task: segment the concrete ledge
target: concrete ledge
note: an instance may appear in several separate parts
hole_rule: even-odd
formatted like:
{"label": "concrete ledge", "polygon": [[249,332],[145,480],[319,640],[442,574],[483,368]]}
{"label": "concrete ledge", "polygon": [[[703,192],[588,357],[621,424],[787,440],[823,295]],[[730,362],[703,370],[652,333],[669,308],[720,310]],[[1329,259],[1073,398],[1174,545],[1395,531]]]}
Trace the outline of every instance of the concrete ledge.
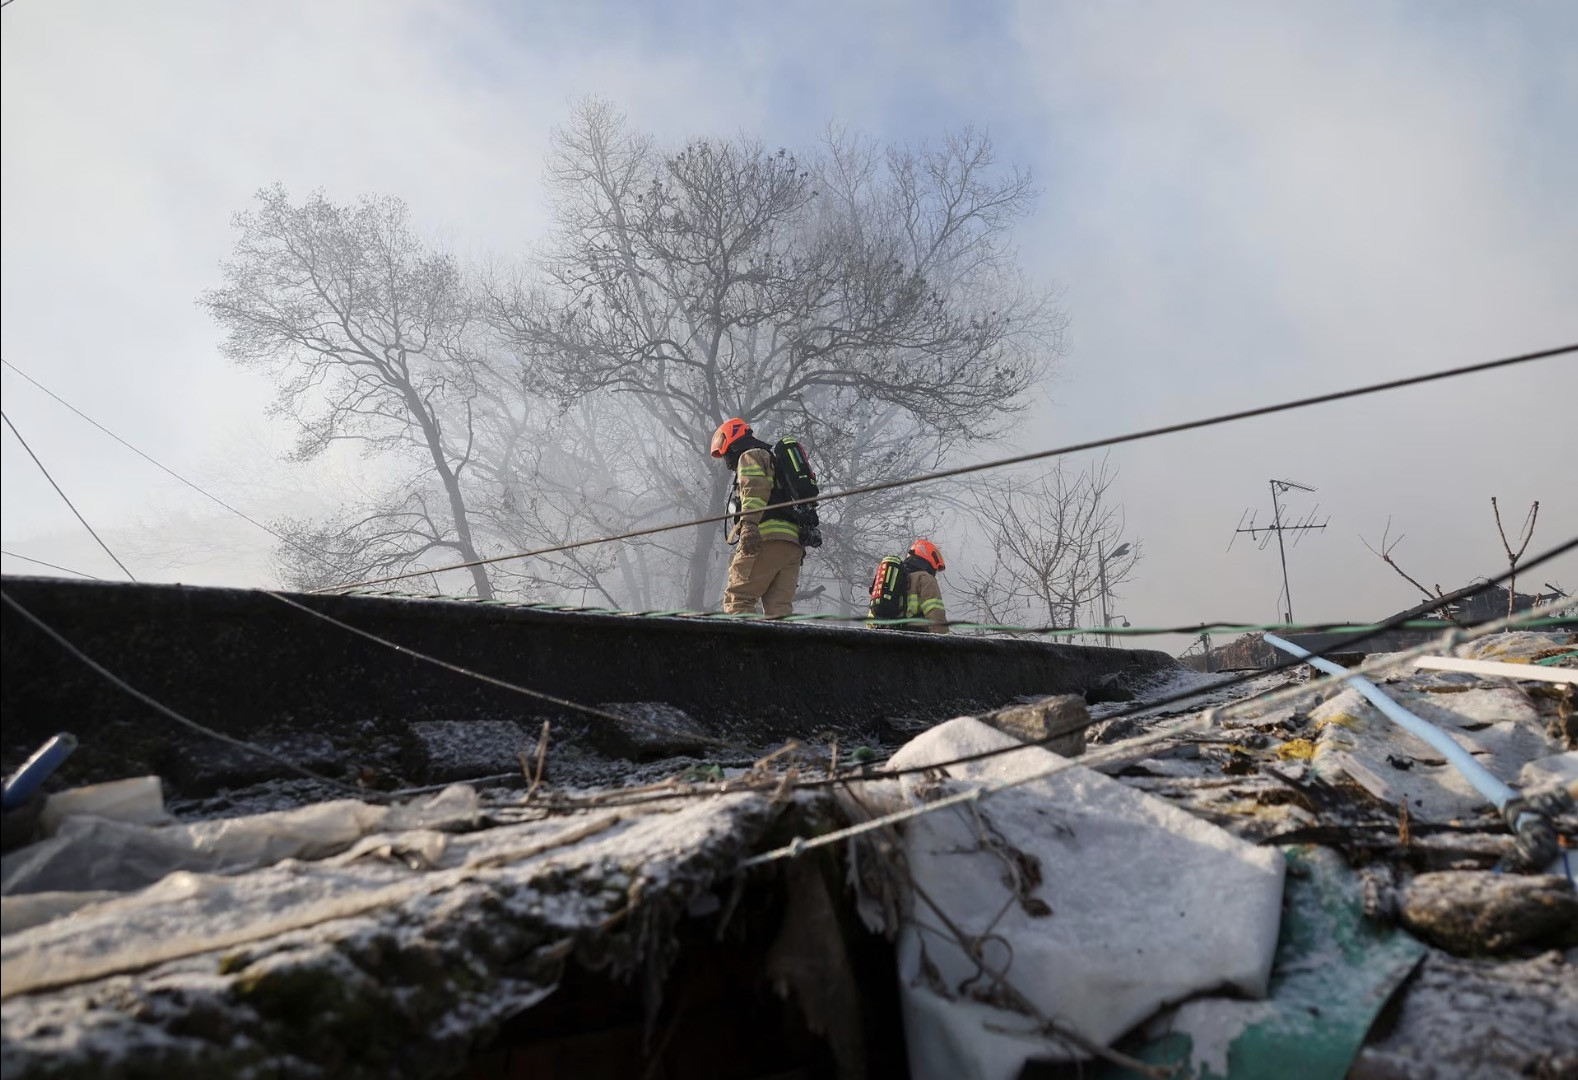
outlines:
{"label": "concrete ledge", "polygon": [[[663,702],[683,710],[710,734],[751,748],[835,730],[842,738],[883,736],[886,718],[938,720],[1009,704],[1019,697],[1083,692],[1108,675],[1139,681],[1175,666],[1166,653],[808,625],[562,613],[452,601],[292,594],[301,604],[419,651],[552,695],[582,703]],[[428,755],[410,724],[439,721],[507,721],[522,725],[524,746],[544,718],[553,720],[557,736],[598,748],[591,721],[397,653],[286,606],[260,591],[5,577],[4,591],[94,659],[147,694],[194,720],[340,775],[353,766],[415,783],[428,780]],[[83,743],[64,773],[72,784],[158,771],[178,793],[278,775],[278,766],[194,735],[126,695],[66,653],[9,608],[4,608],[0,652],[4,768],[12,769],[50,735],[68,729]]]}

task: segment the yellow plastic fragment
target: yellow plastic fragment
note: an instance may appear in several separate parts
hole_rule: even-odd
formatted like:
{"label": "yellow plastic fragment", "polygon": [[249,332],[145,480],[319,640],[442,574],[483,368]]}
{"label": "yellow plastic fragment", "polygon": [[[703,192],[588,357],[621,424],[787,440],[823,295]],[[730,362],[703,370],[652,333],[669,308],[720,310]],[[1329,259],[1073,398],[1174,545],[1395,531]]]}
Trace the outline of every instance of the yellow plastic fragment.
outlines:
{"label": "yellow plastic fragment", "polygon": [[1313,757],[1315,750],[1315,744],[1309,739],[1300,738],[1290,740],[1282,744],[1277,750],[1278,757],[1285,760],[1295,759],[1302,760],[1308,760]]}

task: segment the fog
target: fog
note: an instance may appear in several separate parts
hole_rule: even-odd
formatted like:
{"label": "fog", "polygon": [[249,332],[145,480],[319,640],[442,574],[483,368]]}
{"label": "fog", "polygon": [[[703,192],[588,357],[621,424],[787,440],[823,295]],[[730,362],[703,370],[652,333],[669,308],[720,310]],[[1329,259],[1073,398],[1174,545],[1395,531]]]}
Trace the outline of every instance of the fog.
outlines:
{"label": "fog", "polygon": [[[1063,355],[997,444],[955,447],[954,460],[1034,449],[1578,340],[1578,69],[1569,60],[1578,11],[1566,4],[1093,5],[1028,3],[981,17],[967,4],[783,4],[770,11],[713,3],[564,5],[511,13],[491,4],[410,3],[233,5],[16,0],[0,15],[0,324],[4,357],[154,458],[262,522],[327,516],[402,477],[401,467],[342,446],[305,465],[284,461],[299,432],[268,411],[273,385],[220,355],[225,332],[194,300],[217,286],[236,239],[230,220],[267,184],[349,205],[366,193],[402,198],[423,236],[469,266],[520,267],[549,236],[549,137],[586,95],[605,97],[660,142],[743,136],[808,153],[831,121],[883,143],[920,143],[972,124],[992,135],[1000,163],[1029,168],[1040,195],[1011,237],[1027,279],[1056,292],[1068,324]],[[1319,489],[1288,504],[1331,523],[1288,553],[1293,612],[1299,620],[1374,618],[1413,604],[1418,594],[1365,550],[1391,518],[1397,560],[1421,581],[1450,589],[1505,567],[1488,500],[1498,495],[1510,530],[1541,500],[1533,554],[1578,535],[1572,402],[1578,399],[1578,360],[1567,358],[1117,448],[1110,456],[1127,531],[1146,553],[1111,605],[1134,626],[1274,618],[1283,608],[1276,551],[1227,542],[1246,508],[1270,518],[1268,479],[1290,479]],[[231,515],[92,428],[8,370],[5,411],[89,522],[142,580],[275,585],[274,537]],[[4,549],[108,578],[118,573],[7,432],[3,453]],[[934,521],[956,577],[985,562],[984,543],[923,486],[900,513]],[[1578,585],[1578,556],[1535,570],[1532,584]],[[6,556],[7,574],[40,569]]]}

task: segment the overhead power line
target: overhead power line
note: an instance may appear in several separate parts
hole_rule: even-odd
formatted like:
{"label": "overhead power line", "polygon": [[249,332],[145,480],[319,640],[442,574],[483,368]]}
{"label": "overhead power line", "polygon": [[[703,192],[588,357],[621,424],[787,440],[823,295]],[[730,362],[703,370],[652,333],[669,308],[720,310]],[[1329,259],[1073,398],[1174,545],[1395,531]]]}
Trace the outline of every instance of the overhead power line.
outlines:
{"label": "overhead power line", "polygon": [[0,554],[16,559],[92,580],[103,580],[94,575],[61,566],[0,548]]}
{"label": "overhead power line", "polygon": [[[896,769],[889,768],[868,774],[870,779],[888,780],[1016,753],[1032,747],[1044,747],[1058,739],[1098,724],[1145,714],[1166,706],[1183,704],[1206,693],[1217,693],[1305,664],[1303,659],[1285,658],[1264,669],[1246,672],[1203,686],[1196,686],[1152,699],[1139,701],[1044,739],[1014,743],[937,762]],[[1539,622],[1557,606],[1550,603],[1542,608],[1468,626],[1455,626],[1442,632],[1438,640],[1416,647],[1415,652],[1429,651],[1447,641],[1462,641],[1481,632],[1502,629],[1516,629]],[[638,805],[650,802],[709,796],[742,789],[727,782],[668,792],[634,795],[624,800],[599,798],[595,805],[607,807]],[[1326,658],[1349,651],[1402,624],[1406,611],[1362,632],[1312,650],[1311,655]],[[851,775],[844,773],[824,778],[799,780],[791,786],[797,790],[824,788],[847,782]],[[1536,561],[1544,564],[1578,548],[1578,536],[1538,556]],[[1511,579],[1509,572],[1475,586],[1475,592],[1485,591]],[[1332,686],[1343,681],[1337,676],[1326,679]],[[1308,692],[1318,688],[1312,685],[1291,692]]]}
{"label": "overhead power line", "polygon": [[333,570],[339,571],[344,569],[321,554],[282,534],[196,484],[143,451],[63,398],[8,360],[0,358],[2,364],[79,417],[167,474],[229,512],[234,514],[282,542],[311,557]]}
{"label": "overhead power line", "polygon": [[[8,595],[0,594],[0,598],[55,642],[102,677],[155,710],[194,731],[269,758],[302,775],[321,782],[347,787],[338,781],[316,774],[266,749],[213,730],[182,715],[134,687],[87,656],[46,623]],[[606,719],[618,719],[593,708],[516,685],[414,650],[316,611],[276,593],[265,592],[274,599],[343,629],[409,656],[498,687]],[[1290,658],[1265,669],[1224,679],[1205,687],[1195,687],[1131,705],[1106,716],[1087,722],[1074,730],[1184,702],[1207,691],[1215,693],[1302,664],[1304,660]],[[884,771],[875,775],[887,779],[981,760],[1044,745],[1049,740],[1038,740],[1003,746],[928,765]],[[721,789],[715,785],[702,785],[675,791],[647,792],[616,801],[599,799],[598,806],[627,806],[672,799],[713,797],[721,791],[738,791],[742,788],[726,783]],[[1316,656],[1345,652],[1409,621],[1415,612],[1405,612],[1311,653]],[[1513,628],[1539,622],[1552,607],[1548,607],[1468,628],[1454,627],[1442,639],[1465,640],[1468,634],[1500,628]],[[1576,537],[1532,559],[1522,567],[1526,571],[1578,548]],[[823,779],[795,781],[791,786],[798,790],[820,788],[848,781],[848,772]],[[1471,587],[1471,592],[1481,592],[1510,579],[1510,571]],[[431,788],[404,789],[384,798],[421,793]],[[473,782],[496,781],[507,777],[503,775],[473,778]]]}
{"label": "overhead power line", "polygon": [[[1212,416],[924,474],[860,486],[769,505],[762,510],[783,509],[807,503],[831,501],[1044,460],[1075,453],[1234,422],[1463,376],[1578,352],[1578,343],[1502,358]],[[721,514],[526,551],[490,557],[320,588],[313,592],[332,592],[527,558],[729,521],[734,515]]]}
{"label": "overhead power line", "polygon": [[80,513],[18,431],[8,415],[0,411],[0,417],[11,431],[47,480],[62,499],[77,519],[112,560],[132,581],[138,580],[114,553]]}

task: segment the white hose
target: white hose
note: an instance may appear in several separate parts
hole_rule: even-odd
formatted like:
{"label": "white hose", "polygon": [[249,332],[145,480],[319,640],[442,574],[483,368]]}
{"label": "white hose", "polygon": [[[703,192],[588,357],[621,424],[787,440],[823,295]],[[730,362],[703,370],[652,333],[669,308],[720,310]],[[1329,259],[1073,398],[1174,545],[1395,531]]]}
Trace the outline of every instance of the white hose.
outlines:
{"label": "white hose", "polygon": [[1279,649],[1303,660],[1323,672],[1342,677],[1395,724],[1437,749],[1483,795],[1499,810],[1504,810],[1507,804],[1518,797],[1518,793],[1479,764],[1472,755],[1441,729],[1405,709],[1363,676],[1351,674],[1344,668],[1271,633],[1266,633],[1263,640]]}

